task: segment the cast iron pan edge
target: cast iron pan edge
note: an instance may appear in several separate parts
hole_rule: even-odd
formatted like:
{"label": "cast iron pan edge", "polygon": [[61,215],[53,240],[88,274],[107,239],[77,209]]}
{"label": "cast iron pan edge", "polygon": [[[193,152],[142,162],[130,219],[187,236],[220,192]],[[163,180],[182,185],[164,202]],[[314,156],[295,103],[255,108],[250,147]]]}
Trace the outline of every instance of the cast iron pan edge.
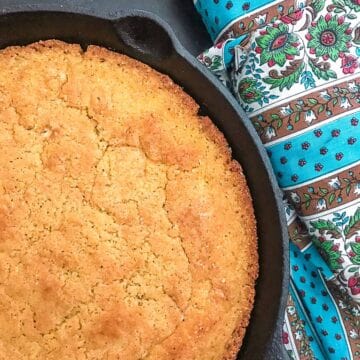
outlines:
{"label": "cast iron pan edge", "polygon": [[[138,29],[134,28],[120,27],[118,32],[124,42],[137,52],[146,55],[144,61],[156,68],[159,60],[170,58],[173,54],[168,50],[165,39],[168,35],[176,55],[180,55],[183,59],[204,76],[216,87],[218,92],[227,100],[237,113],[254,141],[257,147],[258,152],[267,170],[278,210],[281,226],[282,238],[284,245],[284,260],[283,278],[282,297],[279,301],[279,312],[272,336],[264,350],[263,359],[287,359],[281,339],[281,334],[283,322],[284,309],[287,297],[288,277],[288,266],[287,262],[288,244],[288,234],[286,228],[286,221],[284,217],[282,199],[278,185],[267,155],[261,142],[255,130],[248,117],[242,109],[234,99],[232,94],[224,87],[212,73],[207,70],[181,45],[168,23],[152,13],[141,11],[133,11],[129,12],[124,12],[122,20],[138,16],[141,18],[145,17],[160,25],[162,30],[165,30],[165,36],[151,37],[154,43],[143,47],[136,38],[136,34]],[[256,344],[256,340],[257,332],[263,330],[260,325],[254,332],[253,327],[254,316],[253,315],[244,342],[243,347],[239,355],[239,359],[253,359],[257,358],[253,347],[247,348],[251,331],[254,338],[254,345],[261,346],[261,344]],[[207,108],[203,111],[215,121],[216,117],[212,117],[211,112],[211,104],[207,104],[205,99],[204,102],[198,102]],[[267,312],[263,312],[261,316],[266,316]],[[153,63],[154,54],[156,59]],[[131,36],[135,34],[135,39]],[[134,57],[139,57],[135,53]],[[217,125],[222,131],[221,126]],[[160,38],[163,42],[159,41]]]}
{"label": "cast iron pan edge", "polygon": [[232,148],[234,157],[240,162],[247,177],[250,190],[252,194],[258,225],[260,264],[260,275],[257,283],[255,305],[247,332],[238,359],[279,359],[284,358],[280,337],[283,315],[287,294],[289,272],[288,265],[288,245],[286,225],[280,193],[266,153],[250,121],[230,93],[221,83],[184,49],[167,23],[153,13],[136,10],[94,16],[92,10],[89,14],[85,9],[64,9],[59,6],[56,10],[53,6],[46,11],[32,8],[7,10],[0,17],[0,48],[13,44],[24,44],[43,39],[56,38],[70,42],[77,42],[85,46],[92,43],[104,46],[127,54],[169,75],[202,105],[201,112],[209,115],[224,134]]}

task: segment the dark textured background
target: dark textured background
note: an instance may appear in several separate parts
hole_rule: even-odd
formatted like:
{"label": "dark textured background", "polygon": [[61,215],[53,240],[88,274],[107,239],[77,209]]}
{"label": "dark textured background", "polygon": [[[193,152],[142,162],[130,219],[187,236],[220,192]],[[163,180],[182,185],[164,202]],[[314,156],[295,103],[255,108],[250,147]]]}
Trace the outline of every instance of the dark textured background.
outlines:
{"label": "dark textured background", "polygon": [[[71,9],[86,10],[87,13],[91,13],[92,9],[96,9],[96,13],[99,14],[99,9],[105,15],[111,15],[111,17],[116,17],[116,12],[120,12],[123,9],[141,9],[150,11],[160,16],[169,23],[182,44],[194,55],[199,53],[211,45],[211,41],[204,26],[200,18],[196,12],[192,0],[118,0],[114,1],[100,0],[66,0],[62,1],[42,0],[38,1],[20,0],[0,0],[0,11],[6,12],[8,8],[13,9],[17,7],[20,9],[45,8],[50,10],[54,8],[59,9],[59,5],[64,9]],[[116,3],[116,11],[114,11],[114,4]]]}

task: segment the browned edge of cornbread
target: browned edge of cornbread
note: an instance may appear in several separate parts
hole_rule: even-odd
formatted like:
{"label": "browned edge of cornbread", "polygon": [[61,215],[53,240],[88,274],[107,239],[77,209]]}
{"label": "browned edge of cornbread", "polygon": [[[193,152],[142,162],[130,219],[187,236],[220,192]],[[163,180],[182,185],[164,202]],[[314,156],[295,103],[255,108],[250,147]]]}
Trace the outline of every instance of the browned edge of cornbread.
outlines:
{"label": "browned edge of cornbread", "polygon": [[[252,280],[251,288],[247,289],[247,294],[246,303],[241,304],[244,310],[243,315],[239,320],[237,327],[227,345],[226,351],[223,356],[224,360],[234,359],[242,343],[246,329],[249,323],[250,315],[253,306],[255,293],[255,281],[258,275],[258,256],[256,238],[256,225],[250,193],[244,176],[241,167],[237,161],[231,158],[231,151],[223,134],[217,128],[208,117],[198,116],[201,122],[204,133],[210,140],[219,145],[220,150],[226,159],[236,181],[242,189],[242,197],[241,201],[242,205],[248,209],[247,218],[238,220],[248,224],[249,229],[253,236],[249,241],[251,244],[247,256],[253,260],[251,265],[248,270]],[[161,77],[163,85],[177,95],[182,101],[184,105],[189,108],[196,114],[199,108],[198,104],[167,76],[160,74],[146,65],[125,55],[119,54],[97,46],[90,46],[86,52],[91,51],[91,57],[103,58],[110,62],[119,63],[125,60],[131,63],[140,70]],[[49,49],[54,48],[62,49],[65,53],[75,51],[77,52],[82,51],[79,45],[70,45],[60,41],[54,40],[49,40],[31,44],[26,47],[9,47],[1,51],[2,55],[11,56],[16,53],[21,48],[21,51],[26,53],[26,48],[41,51],[45,48]]]}

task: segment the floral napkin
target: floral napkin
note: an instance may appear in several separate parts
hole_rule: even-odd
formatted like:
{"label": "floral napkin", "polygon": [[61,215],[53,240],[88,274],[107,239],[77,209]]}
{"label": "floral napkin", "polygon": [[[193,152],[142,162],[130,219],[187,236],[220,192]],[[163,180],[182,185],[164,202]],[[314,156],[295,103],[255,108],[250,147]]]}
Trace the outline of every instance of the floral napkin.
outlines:
{"label": "floral napkin", "polygon": [[199,56],[199,60],[213,72],[230,89],[250,118],[267,151],[279,184],[283,192],[290,239],[290,255],[291,271],[290,292],[283,325],[283,343],[291,359],[334,359],[341,360],[360,359],[360,68],[358,59],[360,55],[360,0],[259,0],[255,1],[229,0],[195,0],[194,4],[201,16],[215,45]]}

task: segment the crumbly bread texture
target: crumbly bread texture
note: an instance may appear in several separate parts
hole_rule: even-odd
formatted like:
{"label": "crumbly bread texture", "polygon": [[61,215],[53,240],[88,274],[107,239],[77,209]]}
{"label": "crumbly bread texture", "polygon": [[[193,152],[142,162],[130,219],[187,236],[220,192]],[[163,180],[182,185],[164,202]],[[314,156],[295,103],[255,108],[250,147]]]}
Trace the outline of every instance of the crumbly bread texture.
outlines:
{"label": "crumbly bread texture", "polygon": [[258,272],[257,242],[252,203],[240,165],[233,161],[225,139],[208,118],[197,115],[198,105],[166,76],[135,60],[93,45],[84,52],[79,46],[52,40],[21,47],[10,47],[0,51],[0,359],[157,359],[234,359],[243,338],[253,304],[255,280]]}

